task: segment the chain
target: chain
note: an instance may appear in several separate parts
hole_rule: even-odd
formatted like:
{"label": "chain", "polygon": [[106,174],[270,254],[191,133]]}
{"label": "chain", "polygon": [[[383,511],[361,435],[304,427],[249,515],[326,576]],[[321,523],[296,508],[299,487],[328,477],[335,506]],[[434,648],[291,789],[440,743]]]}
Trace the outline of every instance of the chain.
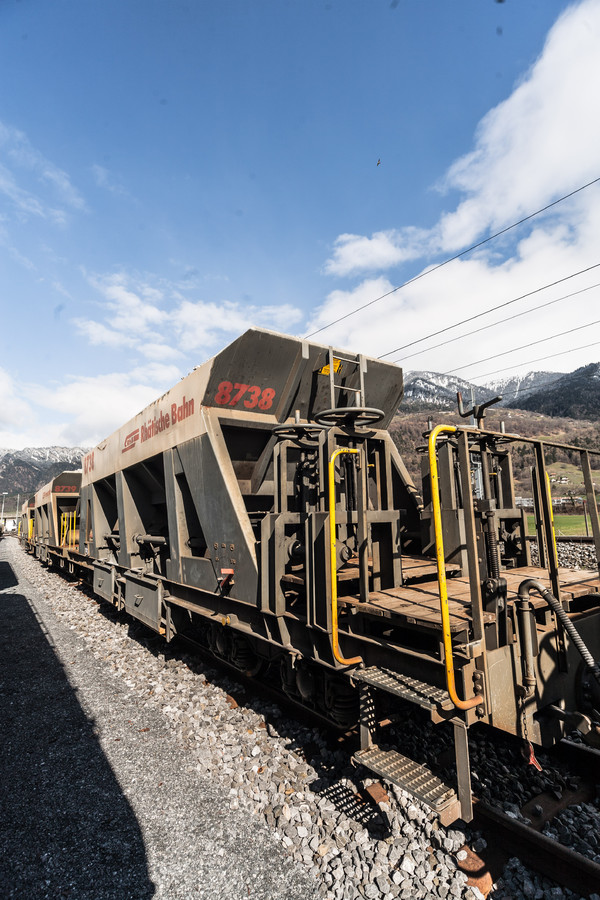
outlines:
{"label": "chain", "polygon": [[522,723],[522,736],[525,741],[529,744],[530,743],[528,729],[526,712],[524,698],[522,695],[520,698],[520,703]]}
{"label": "chain", "polygon": [[536,758],[534,748],[529,738],[527,720],[524,697],[520,696],[520,703],[522,718],[522,734],[525,744],[523,750],[523,754],[529,765],[533,765],[538,771],[542,771],[542,767]]}

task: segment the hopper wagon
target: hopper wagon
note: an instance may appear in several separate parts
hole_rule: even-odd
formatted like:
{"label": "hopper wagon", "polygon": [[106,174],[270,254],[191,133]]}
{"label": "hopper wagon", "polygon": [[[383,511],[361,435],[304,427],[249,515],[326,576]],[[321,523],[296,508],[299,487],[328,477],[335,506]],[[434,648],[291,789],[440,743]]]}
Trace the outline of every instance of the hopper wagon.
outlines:
{"label": "hopper wagon", "polygon": [[[587,740],[597,739],[600,702],[600,601],[598,572],[569,572],[558,567],[543,443],[484,429],[484,408],[475,408],[476,424],[432,427],[427,436],[421,491],[413,482],[388,430],[403,395],[402,370],[393,364],[296,338],[251,328],[84,456],[80,491],[73,473],[67,473],[35,496],[35,525],[40,559],[66,559],[88,578],[96,594],[170,640],[181,634],[247,674],[277,685],[284,695],[346,729],[358,723],[361,743],[354,760],[420,798],[445,822],[473,817],[467,732],[475,724],[490,726],[547,747],[576,725]],[[457,772],[456,783],[445,783],[422,764],[386,744],[385,721],[400,722],[417,705],[436,723],[452,725]],[[532,458],[540,566],[532,566],[526,516],[516,505],[511,453],[520,441]],[[598,562],[600,558],[600,530],[593,483],[594,452],[570,447],[582,464]],[[76,523],[60,541],[59,520],[66,498],[75,503]],[[79,495],[58,491],[69,476]]]}
{"label": "hopper wagon", "polygon": [[34,554],[43,563],[55,565],[71,574],[75,573],[74,562],[69,557],[69,551],[75,551],[79,544],[78,521],[79,498],[82,474],[80,470],[62,472],[37,491],[33,499],[33,509],[27,502],[24,525],[26,532],[24,539],[32,546]]}

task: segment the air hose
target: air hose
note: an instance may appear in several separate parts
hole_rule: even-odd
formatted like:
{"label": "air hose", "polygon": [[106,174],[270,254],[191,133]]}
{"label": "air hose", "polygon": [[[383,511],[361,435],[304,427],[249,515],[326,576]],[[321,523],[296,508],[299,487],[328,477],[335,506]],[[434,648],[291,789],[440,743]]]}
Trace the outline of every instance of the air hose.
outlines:
{"label": "air hose", "polygon": [[539,593],[554,612],[596,680],[600,685],[600,665],[595,660],[561,604],[547,588],[538,579],[528,579],[519,584],[518,595],[521,600],[528,600],[530,592],[534,590]]}

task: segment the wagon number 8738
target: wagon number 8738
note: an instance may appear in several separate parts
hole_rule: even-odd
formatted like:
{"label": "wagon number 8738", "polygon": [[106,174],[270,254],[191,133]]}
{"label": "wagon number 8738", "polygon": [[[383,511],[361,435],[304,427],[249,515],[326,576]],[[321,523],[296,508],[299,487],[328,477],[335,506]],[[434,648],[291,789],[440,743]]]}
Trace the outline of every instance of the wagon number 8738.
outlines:
{"label": "wagon number 8738", "polygon": [[232,383],[228,381],[224,381],[219,384],[215,398],[215,403],[224,406],[236,406],[244,396],[243,404],[248,410],[257,407],[262,410],[266,410],[271,409],[276,391],[271,388],[262,389],[258,386],[250,386],[246,384],[236,383]]}

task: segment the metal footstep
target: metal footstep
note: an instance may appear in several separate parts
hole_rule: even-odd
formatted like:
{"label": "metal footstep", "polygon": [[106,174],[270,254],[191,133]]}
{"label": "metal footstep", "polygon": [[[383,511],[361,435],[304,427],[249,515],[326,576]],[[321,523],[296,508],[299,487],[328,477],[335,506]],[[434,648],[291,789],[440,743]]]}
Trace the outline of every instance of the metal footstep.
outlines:
{"label": "metal footstep", "polygon": [[453,705],[447,691],[414,678],[386,669],[374,667],[370,667],[352,672],[352,681],[361,682],[385,691],[427,709],[452,709]]}
{"label": "metal footstep", "polygon": [[355,762],[364,766],[386,780],[407,791],[431,808],[439,818],[441,825],[448,826],[460,816],[460,803],[455,790],[435,776],[427,767],[412,760],[393,750],[383,750],[376,746],[363,750],[357,751],[352,758]]}

